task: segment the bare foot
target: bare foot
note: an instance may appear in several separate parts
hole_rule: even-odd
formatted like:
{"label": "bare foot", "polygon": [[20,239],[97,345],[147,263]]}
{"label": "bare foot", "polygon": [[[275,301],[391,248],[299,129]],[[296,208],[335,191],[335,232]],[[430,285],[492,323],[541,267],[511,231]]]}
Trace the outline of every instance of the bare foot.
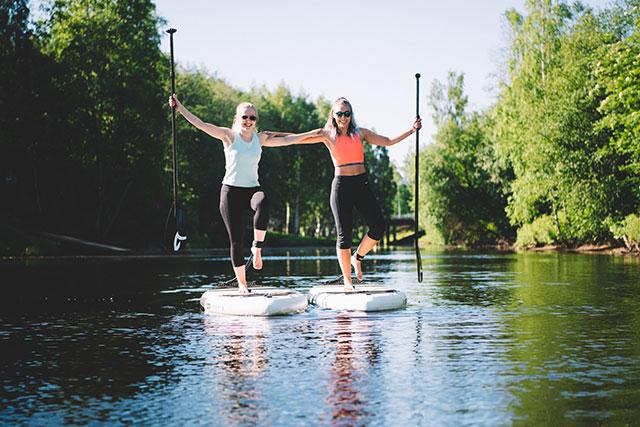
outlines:
{"label": "bare foot", "polygon": [[344,290],[347,291],[355,291],[355,288],[351,282],[352,281],[346,282],[348,281],[344,281]]}
{"label": "bare foot", "polygon": [[261,248],[253,247],[251,247],[251,251],[253,255],[253,268],[256,270],[260,270],[263,268],[263,264],[261,256]]}
{"label": "bare foot", "polygon": [[251,292],[247,284],[243,284],[239,282],[238,283],[238,292],[241,294],[247,294]]}
{"label": "bare foot", "polygon": [[356,253],[354,253],[351,257],[351,265],[352,265],[354,269],[356,274],[356,278],[358,282],[362,282],[363,279],[362,262],[357,259],[356,257]]}

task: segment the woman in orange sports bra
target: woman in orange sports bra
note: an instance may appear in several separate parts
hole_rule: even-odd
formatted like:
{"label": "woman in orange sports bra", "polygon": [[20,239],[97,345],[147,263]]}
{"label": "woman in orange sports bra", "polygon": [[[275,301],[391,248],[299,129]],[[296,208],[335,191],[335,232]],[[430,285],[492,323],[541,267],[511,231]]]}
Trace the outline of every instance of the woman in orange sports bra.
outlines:
{"label": "woman in orange sports bra", "polygon": [[[337,236],[337,254],[346,290],[354,290],[351,275],[351,267],[355,269],[357,281],[361,281],[363,277],[361,263],[365,256],[381,239],[386,226],[382,211],[369,187],[364,160],[364,141],[374,145],[389,147],[400,142],[422,127],[420,119],[416,118],[411,129],[392,139],[378,134],[366,128],[357,128],[352,107],[347,98],[337,98],[332,107],[323,134],[318,137],[313,137],[297,142],[301,144],[323,142],[329,151],[335,168],[335,174],[332,184],[330,202],[336,226]],[[369,228],[355,252],[351,255],[353,211],[354,207],[360,212]]]}

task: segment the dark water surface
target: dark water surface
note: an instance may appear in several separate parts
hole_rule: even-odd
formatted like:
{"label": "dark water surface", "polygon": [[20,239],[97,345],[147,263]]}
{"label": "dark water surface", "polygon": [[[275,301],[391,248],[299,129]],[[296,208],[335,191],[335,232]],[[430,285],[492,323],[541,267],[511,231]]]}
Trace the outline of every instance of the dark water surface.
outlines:
{"label": "dark water surface", "polygon": [[[402,251],[371,254],[365,262],[367,279],[406,291],[409,305],[403,310],[367,315],[310,308],[303,314],[274,318],[245,318],[204,315],[197,300],[205,290],[230,276],[231,268],[223,253],[208,257],[0,261],[0,281],[4,294],[0,304],[0,425],[362,425],[395,426],[422,425],[532,425],[639,424],[640,416],[640,260],[596,255],[558,254],[485,254],[438,252],[423,253],[424,283],[417,284],[413,252]],[[334,278],[338,270],[332,251],[269,251],[261,282],[305,291],[320,281]]]}

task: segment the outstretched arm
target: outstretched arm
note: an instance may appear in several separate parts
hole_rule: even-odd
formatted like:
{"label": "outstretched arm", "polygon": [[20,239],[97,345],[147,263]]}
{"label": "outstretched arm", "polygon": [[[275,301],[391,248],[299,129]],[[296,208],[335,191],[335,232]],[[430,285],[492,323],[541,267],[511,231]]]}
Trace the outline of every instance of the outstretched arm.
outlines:
{"label": "outstretched arm", "polygon": [[327,140],[324,130],[322,128],[298,134],[276,134],[281,136],[274,136],[269,132],[261,133],[261,142],[263,146],[270,147],[277,147],[295,144],[307,144],[323,142]]}
{"label": "outstretched arm", "polygon": [[403,133],[395,138],[391,139],[385,136],[380,135],[368,129],[364,128],[360,128],[360,129],[365,140],[371,144],[375,145],[388,147],[396,144],[400,142],[421,128],[421,120],[418,116],[415,120],[410,130]]}
{"label": "outstretched arm", "polygon": [[222,140],[225,144],[229,144],[232,139],[232,134],[231,129],[214,125],[203,121],[192,113],[178,100],[176,95],[174,93],[169,99],[169,105],[174,108],[188,121],[197,128],[203,131],[213,137]]}

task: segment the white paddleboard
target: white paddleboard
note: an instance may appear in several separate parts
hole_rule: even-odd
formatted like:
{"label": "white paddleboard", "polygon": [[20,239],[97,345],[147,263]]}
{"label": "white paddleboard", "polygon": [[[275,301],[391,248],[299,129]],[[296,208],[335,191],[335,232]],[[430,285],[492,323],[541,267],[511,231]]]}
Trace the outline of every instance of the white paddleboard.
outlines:
{"label": "white paddleboard", "polygon": [[355,284],[355,291],[346,291],[343,285],[319,285],[310,289],[309,294],[309,302],[320,307],[338,310],[363,311],[367,312],[374,311],[380,311],[397,309],[405,306],[407,301],[406,294],[400,291],[390,288],[378,285],[359,285]]}
{"label": "white paddleboard", "polygon": [[241,294],[237,288],[215,289],[208,290],[200,297],[200,303],[206,313],[210,313],[247,316],[264,316],[283,315],[301,312],[305,310],[308,305],[308,301],[305,295],[297,291],[282,288],[266,287],[252,287],[250,293],[246,294]]}

